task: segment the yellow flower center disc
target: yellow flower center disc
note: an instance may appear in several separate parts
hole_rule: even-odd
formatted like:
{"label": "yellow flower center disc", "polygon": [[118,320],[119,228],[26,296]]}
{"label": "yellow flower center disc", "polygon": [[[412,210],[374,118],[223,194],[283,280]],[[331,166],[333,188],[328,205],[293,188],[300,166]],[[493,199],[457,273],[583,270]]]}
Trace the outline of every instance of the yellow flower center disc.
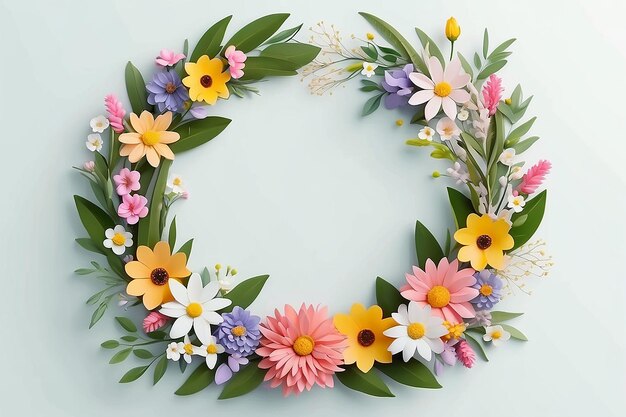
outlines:
{"label": "yellow flower center disc", "polygon": [[407,329],[408,336],[412,339],[415,340],[419,339],[423,337],[425,333],[425,326],[421,323],[416,322],[410,324]]}
{"label": "yellow flower center disc", "polygon": [[500,339],[502,335],[503,334],[499,331],[494,331],[491,336],[493,340],[494,339]]}
{"label": "yellow flower center disc", "polygon": [[444,81],[435,85],[434,90],[434,94],[440,97],[447,97],[452,91],[452,86],[448,83]]}
{"label": "yellow flower center disc", "polygon": [[115,245],[120,246],[124,245],[126,239],[124,235],[120,233],[115,233],[111,240]]}
{"label": "yellow flower center disc", "polygon": [[300,356],[306,356],[312,353],[315,344],[313,340],[310,336],[305,335],[297,338],[294,343],[292,347],[295,353]]}
{"label": "yellow flower center disc", "polygon": [[186,354],[191,355],[193,354],[193,345],[189,344],[185,344],[184,346],[184,350]]}
{"label": "yellow flower center disc", "polygon": [[441,308],[449,304],[450,300],[450,293],[448,289],[442,286],[435,286],[427,293],[427,300],[431,307],[437,308]]}
{"label": "yellow flower center disc", "polygon": [[142,134],[141,138],[143,143],[147,146],[153,146],[159,143],[160,141],[160,133],[158,132],[149,130]]}
{"label": "yellow flower center disc", "polygon": [[203,310],[201,304],[197,303],[190,303],[187,307],[186,309],[187,315],[193,318],[199,317],[202,314]]}
{"label": "yellow flower center disc", "polygon": [[237,326],[231,329],[231,334],[234,336],[238,337],[242,336],[246,334],[246,329],[245,327],[240,325],[241,326]]}
{"label": "yellow flower center disc", "polygon": [[206,350],[208,354],[215,354],[217,353],[217,349],[216,345],[212,344],[207,346]]}
{"label": "yellow flower center disc", "polygon": [[481,295],[486,296],[488,296],[492,294],[493,292],[493,288],[489,285],[487,284],[483,284],[480,289],[479,291]]}

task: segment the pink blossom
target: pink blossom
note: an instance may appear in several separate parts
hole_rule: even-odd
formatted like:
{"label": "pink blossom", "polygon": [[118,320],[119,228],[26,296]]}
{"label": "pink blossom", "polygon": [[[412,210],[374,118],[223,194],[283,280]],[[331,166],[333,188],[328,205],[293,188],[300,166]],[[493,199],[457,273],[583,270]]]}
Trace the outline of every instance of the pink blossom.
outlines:
{"label": "pink blossom", "polygon": [[243,52],[235,49],[235,46],[231,45],[225,51],[224,55],[228,61],[230,74],[232,78],[237,79],[241,78],[245,73],[241,70],[245,67],[245,63],[247,56]]}
{"label": "pink blossom", "polygon": [[474,351],[466,340],[461,340],[454,346],[457,358],[466,368],[470,368],[474,365],[476,358],[475,352]]}
{"label": "pink blossom", "polygon": [[521,192],[529,195],[535,192],[545,179],[546,175],[551,171],[552,165],[550,161],[544,160],[540,160],[538,163],[530,168],[523,177],[521,182],[517,188]]}
{"label": "pink blossom", "polygon": [[124,125],[124,119],[126,112],[122,104],[114,94],[110,94],[105,97],[105,106],[108,113],[108,119],[113,130],[117,133],[121,133],[125,130]]}
{"label": "pink blossom", "polygon": [[133,195],[127,194],[122,197],[123,201],[118,208],[118,214],[121,218],[125,218],[128,224],[132,225],[137,223],[140,218],[144,218],[148,213],[148,209],[146,205],[148,201],[145,197],[137,194]]}
{"label": "pink blossom", "polygon": [[497,112],[497,108],[502,96],[504,89],[501,84],[502,80],[496,74],[492,74],[489,78],[482,92],[483,96],[483,101],[484,105],[489,111],[489,115],[492,116]]}
{"label": "pink blossom", "polygon": [[189,199],[189,192],[187,191],[183,191],[181,195],[182,198],[185,199]]}
{"label": "pink blossom", "polygon": [[118,195],[123,196],[129,194],[133,191],[138,191],[140,188],[140,173],[137,171],[131,171],[127,168],[123,168],[118,174],[113,176],[113,180],[117,186],[116,191]]}
{"label": "pink blossom", "polygon": [[165,49],[162,49],[159,55],[156,59],[156,64],[164,67],[177,65],[175,64],[186,57],[184,54],[176,53],[173,51]]}
{"label": "pink blossom", "polygon": [[145,333],[150,333],[155,331],[165,326],[169,319],[170,318],[166,316],[157,311],[151,311],[145,318],[143,321],[143,329]]}
{"label": "pink blossom", "polygon": [[93,161],[86,161],[83,165],[84,170],[88,171],[89,172],[94,172],[95,170],[95,162]]}

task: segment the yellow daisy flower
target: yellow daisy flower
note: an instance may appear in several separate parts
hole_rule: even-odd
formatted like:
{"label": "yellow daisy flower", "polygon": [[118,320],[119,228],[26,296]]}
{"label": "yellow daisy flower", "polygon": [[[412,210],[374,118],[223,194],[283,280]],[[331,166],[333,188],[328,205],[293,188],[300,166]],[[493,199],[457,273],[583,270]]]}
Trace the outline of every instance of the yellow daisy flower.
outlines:
{"label": "yellow daisy flower", "polygon": [[487,213],[481,216],[473,213],[467,217],[467,227],[458,230],[454,235],[455,241],[464,246],[459,250],[458,259],[463,262],[470,262],[472,268],[479,271],[484,269],[488,265],[499,270],[503,269],[505,265],[504,251],[511,249],[514,245],[514,241],[512,237],[509,233],[511,226],[503,219],[494,220]]}
{"label": "yellow daisy flower", "polygon": [[366,310],[362,304],[357,303],[352,306],[350,314],[338,314],[334,316],[334,324],[338,331],[346,336],[348,346],[343,352],[345,364],[351,364],[355,363],[362,372],[367,372],[373,367],[374,362],[392,363],[392,354],[387,350],[393,340],[383,334],[384,331],[394,326],[396,322],[391,318],[383,318],[383,310],[375,304]]}
{"label": "yellow daisy flower", "polygon": [[124,133],[120,135],[119,140],[123,145],[120,149],[120,156],[128,156],[129,161],[133,163],[137,162],[146,155],[149,164],[155,167],[159,166],[161,156],[173,161],[174,155],[168,145],[180,140],[180,136],[178,132],[167,131],[172,121],[172,112],[167,112],[154,118],[149,111],[143,111],[139,117],[133,112],[130,116],[130,122],[135,132]]}
{"label": "yellow daisy flower", "polygon": [[229,71],[223,71],[224,65],[221,59],[217,58],[210,59],[207,55],[203,55],[198,59],[196,63],[185,63],[185,71],[189,75],[182,80],[183,84],[189,88],[189,95],[192,101],[204,101],[211,105],[215,104],[218,98],[228,99],[229,95],[229,91],[226,84],[231,78]]}

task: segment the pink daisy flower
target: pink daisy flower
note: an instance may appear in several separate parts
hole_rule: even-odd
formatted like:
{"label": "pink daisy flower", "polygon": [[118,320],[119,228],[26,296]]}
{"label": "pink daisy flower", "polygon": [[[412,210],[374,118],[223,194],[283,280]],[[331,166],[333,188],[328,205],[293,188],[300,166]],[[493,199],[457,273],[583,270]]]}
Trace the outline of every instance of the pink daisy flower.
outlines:
{"label": "pink daisy flower", "polygon": [[436,116],[442,107],[444,112],[450,119],[455,120],[457,113],[457,104],[464,104],[470,100],[470,93],[463,88],[469,83],[471,76],[462,71],[460,62],[458,58],[453,59],[444,70],[439,60],[435,57],[431,57],[428,62],[428,67],[431,78],[421,73],[414,72],[409,75],[410,80],[418,87],[422,89],[411,96],[409,100],[409,105],[418,105],[426,103],[425,110],[425,119],[428,121]]}
{"label": "pink daisy flower", "polygon": [[113,176],[113,180],[117,186],[116,191],[118,195],[123,196],[129,194],[133,191],[136,191],[140,189],[140,173],[137,171],[131,171],[127,168],[122,168],[118,174]]}
{"label": "pink daisy flower", "polygon": [[237,79],[241,78],[245,73],[241,70],[245,67],[245,63],[247,56],[243,52],[235,49],[235,46],[230,45],[225,51],[224,56],[228,61],[230,74],[233,79]]}
{"label": "pink daisy flower", "polygon": [[274,317],[268,316],[265,322],[260,327],[262,338],[256,353],[263,358],[259,363],[259,367],[268,370],[263,380],[270,381],[272,389],[282,385],[283,393],[286,396],[292,393],[299,394],[305,390],[309,390],[316,384],[323,388],[334,386],[333,374],[343,370],[339,366],[343,364],[343,351],[345,347],[345,337],[338,332],[328,316],[326,307],[321,308],[303,304],[297,312],[292,306],[286,305],[283,315],[276,308]]}
{"label": "pink daisy flower", "polygon": [[421,306],[431,305],[433,315],[438,316],[451,323],[460,323],[465,318],[475,318],[475,311],[470,301],[478,295],[479,291],[471,287],[477,282],[474,276],[475,270],[469,267],[458,271],[458,263],[456,259],[451,263],[444,257],[437,266],[429,258],[426,263],[425,271],[415,266],[413,268],[413,275],[406,273],[407,284],[401,288],[401,295],[407,299],[416,302]]}
{"label": "pink daisy flower", "polygon": [[129,225],[136,224],[140,218],[146,217],[148,213],[148,209],[146,205],[148,201],[145,197],[137,194],[133,195],[127,194],[122,197],[123,201],[118,208],[118,214],[121,218],[125,218]]}
{"label": "pink daisy flower", "polygon": [[178,53],[178,54],[173,51],[165,49],[162,49],[159,55],[156,60],[157,65],[165,67],[169,66],[173,66],[177,64],[181,60],[185,58],[185,54]]}

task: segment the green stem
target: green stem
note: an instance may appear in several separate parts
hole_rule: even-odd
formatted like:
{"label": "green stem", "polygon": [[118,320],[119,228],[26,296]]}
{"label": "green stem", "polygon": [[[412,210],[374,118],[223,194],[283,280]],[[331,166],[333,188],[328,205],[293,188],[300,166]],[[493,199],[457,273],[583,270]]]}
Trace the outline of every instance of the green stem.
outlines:
{"label": "green stem", "polygon": [[453,58],[454,48],[454,41],[451,41],[451,47],[450,58],[450,62]]}

